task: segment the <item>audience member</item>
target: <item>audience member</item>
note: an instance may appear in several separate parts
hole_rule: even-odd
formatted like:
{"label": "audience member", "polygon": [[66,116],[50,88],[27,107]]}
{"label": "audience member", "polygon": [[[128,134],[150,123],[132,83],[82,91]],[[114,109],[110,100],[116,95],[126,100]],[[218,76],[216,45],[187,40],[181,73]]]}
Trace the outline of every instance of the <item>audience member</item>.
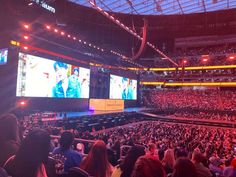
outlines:
{"label": "audience member", "polygon": [[231,165],[230,166],[225,168],[223,171],[223,176],[226,177],[236,177],[236,158],[235,158],[231,161]]}
{"label": "audience member", "polygon": [[164,159],[163,157],[162,163],[164,167],[166,173],[168,174],[173,172],[175,161],[174,153],[173,149],[167,149],[164,154]]}
{"label": "audience member", "polygon": [[13,155],[15,155],[19,147],[19,134],[18,129],[17,120],[16,116],[12,114],[7,114],[9,115],[5,115],[0,118],[0,167],[2,167],[8,158],[12,156]]}
{"label": "audience member", "polygon": [[112,174],[112,177],[130,177],[134,167],[136,160],[141,156],[145,155],[144,147],[140,146],[133,146],[128,152],[125,158],[121,163],[121,164],[117,166],[114,170]]}
{"label": "audience member", "polygon": [[212,177],[212,175],[209,169],[204,166],[202,162],[203,158],[203,156],[200,151],[195,149],[192,155],[192,162],[193,162],[196,169],[197,175],[199,177]]}
{"label": "audience member", "polygon": [[50,147],[50,137],[48,133],[44,130],[38,129],[34,129],[36,130],[31,131],[27,136],[22,142],[18,151],[15,156],[10,157],[4,166],[10,176],[15,177],[46,177],[48,176],[46,171],[45,164],[47,164]]}
{"label": "audience member", "polygon": [[148,146],[148,150],[146,154],[147,155],[151,156],[158,159],[159,161],[158,152],[156,146],[154,143],[149,143]]}
{"label": "audience member", "polygon": [[164,169],[160,161],[155,158],[154,158],[150,156],[143,156],[139,157],[135,164],[135,166],[133,172],[131,176],[134,177],[166,177],[166,174]]}
{"label": "audience member", "polygon": [[[82,160],[82,155],[78,152],[74,150],[72,150],[72,147],[71,147],[74,141],[74,136],[71,132],[65,131],[67,132],[63,132],[60,139],[60,147],[55,148],[53,151],[53,156],[55,159],[60,161],[60,163],[64,163],[63,165],[64,167],[62,173],[67,173],[68,173],[69,169],[73,167],[79,167],[80,164]],[[62,172],[59,172],[59,169],[57,169],[59,174],[60,173]],[[62,159],[64,158],[65,160]]]}
{"label": "audience member", "polygon": [[88,155],[82,162],[80,166],[80,168],[84,170],[94,177],[110,177],[113,171],[113,168],[111,164],[109,163],[107,155],[107,150],[106,145],[103,141],[99,140],[93,144],[93,145]]}
{"label": "audience member", "polygon": [[175,164],[173,173],[171,177],[198,177],[196,169],[194,165],[191,161],[191,160],[185,157],[181,157],[180,159],[179,157]]}

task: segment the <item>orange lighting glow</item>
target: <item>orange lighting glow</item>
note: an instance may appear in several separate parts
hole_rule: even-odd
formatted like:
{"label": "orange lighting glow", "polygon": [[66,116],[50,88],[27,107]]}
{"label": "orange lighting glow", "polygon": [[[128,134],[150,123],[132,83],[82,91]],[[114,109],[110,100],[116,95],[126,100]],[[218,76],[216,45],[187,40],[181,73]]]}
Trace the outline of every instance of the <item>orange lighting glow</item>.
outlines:
{"label": "orange lighting glow", "polygon": [[[236,65],[218,65],[214,66],[197,66],[189,67],[185,67],[185,70],[201,70],[216,69],[231,69],[236,68]],[[177,69],[175,68],[149,68],[150,71],[174,71]],[[182,70],[182,68],[178,68],[178,70]]]}
{"label": "orange lighting glow", "polygon": [[16,46],[20,46],[20,43],[16,41],[12,40],[11,39],[10,44]]}

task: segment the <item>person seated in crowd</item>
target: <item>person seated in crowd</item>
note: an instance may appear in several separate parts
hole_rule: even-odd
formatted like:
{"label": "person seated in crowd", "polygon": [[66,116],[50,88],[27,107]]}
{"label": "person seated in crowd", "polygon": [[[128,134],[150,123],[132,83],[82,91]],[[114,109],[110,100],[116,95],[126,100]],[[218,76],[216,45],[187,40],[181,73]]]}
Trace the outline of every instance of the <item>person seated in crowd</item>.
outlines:
{"label": "person seated in crowd", "polygon": [[164,159],[163,157],[162,163],[167,174],[172,173],[173,171],[175,162],[174,151],[173,149],[167,149],[164,154]]}
{"label": "person seated in crowd", "polygon": [[131,177],[166,177],[166,174],[164,169],[160,161],[155,158],[154,158],[150,156],[142,156],[140,157],[139,157],[135,164],[135,166],[132,173]]}
{"label": "person seated in crowd", "polygon": [[209,163],[210,161],[209,168],[213,173],[218,175],[219,176],[223,175],[223,166],[222,168],[223,163],[222,162],[219,158],[215,157],[211,157],[210,159],[209,157]]}
{"label": "person seated in crowd", "polygon": [[179,157],[181,158],[178,158],[174,166],[174,170],[171,176],[172,177],[198,177],[196,169],[194,165],[191,161],[190,159],[183,157]]}
{"label": "person seated in crowd", "polygon": [[201,153],[199,149],[195,149],[193,152],[192,157],[192,162],[193,162],[197,172],[198,176],[199,177],[212,177],[212,174],[209,169],[204,166],[202,162],[202,161],[204,157]]}
{"label": "person seated in crowd", "polygon": [[148,150],[146,154],[147,155],[149,155],[153,157],[158,159],[159,160],[157,149],[155,144],[154,143],[150,143],[149,145],[148,143]]}
{"label": "person seated in crowd", "polygon": [[112,177],[130,177],[134,167],[136,160],[141,156],[145,155],[144,147],[140,146],[132,146],[128,152],[124,159],[121,163],[121,164],[117,166],[114,170],[112,174]]}
{"label": "person seated in crowd", "polygon": [[93,176],[94,177],[110,177],[113,171],[113,168],[111,164],[109,163],[107,155],[107,150],[106,145],[103,141],[99,140],[95,142],[91,148],[88,155],[82,162],[80,166],[80,168],[84,170],[89,173],[89,175]]}
{"label": "person seated in crowd", "polygon": [[180,148],[175,148],[174,152],[174,156],[176,160],[181,157],[187,157],[188,155],[186,151],[184,150],[186,149]]}
{"label": "person seated in crowd", "polygon": [[65,131],[67,132],[63,132],[60,139],[60,147],[55,148],[52,153],[54,158],[59,162],[60,162],[63,169],[57,169],[57,173],[68,173],[69,169],[73,167],[79,167],[80,164],[82,160],[82,155],[78,152],[72,149],[72,145],[74,141],[74,136],[71,132]]}
{"label": "person seated in crowd", "polygon": [[9,114],[2,116],[0,119],[0,167],[2,167],[7,160],[7,159],[13,155],[15,155],[19,148],[20,143],[19,140],[19,136],[18,127],[17,118],[15,115],[11,114]]}
{"label": "person seated in crowd", "polygon": [[48,158],[50,147],[50,137],[48,133],[44,130],[40,129],[36,129],[29,132],[29,133],[22,142],[16,155],[9,158],[5,164],[4,167],[9,175],[13,177],[48,177],[45,166],[48,160]]}
{"label": "person seated in crowd", "polygon": [[85,157],[84,148],[84,144],[82,143],[77,143],[76,148],[76,150],[83,156],[81,157]]}
{"label": "person seated in crowd", "polygon": [[223,176],[226,177],[236,177],[236,158],[235,158],[231,161],[231,165],[229,167],[225,167],[223,171]]}

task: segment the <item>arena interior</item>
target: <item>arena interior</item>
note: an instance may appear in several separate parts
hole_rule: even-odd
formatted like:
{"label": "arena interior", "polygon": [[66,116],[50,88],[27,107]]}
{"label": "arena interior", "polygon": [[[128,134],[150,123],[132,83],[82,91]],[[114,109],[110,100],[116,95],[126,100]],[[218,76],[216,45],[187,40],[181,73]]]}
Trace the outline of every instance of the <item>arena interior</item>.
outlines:
{"label": "arena interior", "polygon": [[1,0],[0,11],[0,166],[0,177],[236,177],[236,0]]}

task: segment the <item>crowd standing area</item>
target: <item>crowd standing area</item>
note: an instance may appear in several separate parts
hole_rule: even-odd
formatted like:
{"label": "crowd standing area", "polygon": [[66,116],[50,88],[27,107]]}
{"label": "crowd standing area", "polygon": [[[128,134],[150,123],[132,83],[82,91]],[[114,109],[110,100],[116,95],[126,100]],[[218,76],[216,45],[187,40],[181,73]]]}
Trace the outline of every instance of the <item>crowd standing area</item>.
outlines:
{"label": "crowd standing area", "polygon": [[[0,157],[1,175],[16,177],[63,177],[72,176],[117,177],[206,177],[232,177],[236,176],[236,129],[219,127],[211,127],[178,123],[161,122],[157,120],[153,120],[137,113],[115,113],[117,114],[104,115],[91,118],[93,126],[96,119],[99,125],[99,118],[103,118],[108,117],[106,124],[97,128],[96,126],[86,130],[81,127],[83,127],[81,119],[88,121],[89,117],[74,119],[69,119],[57,121],[43,122],[34,118],[21,119],[12,114],[1,116],[0,121]],[[85,127],[91,127],[91,124],[86,123]]]}

